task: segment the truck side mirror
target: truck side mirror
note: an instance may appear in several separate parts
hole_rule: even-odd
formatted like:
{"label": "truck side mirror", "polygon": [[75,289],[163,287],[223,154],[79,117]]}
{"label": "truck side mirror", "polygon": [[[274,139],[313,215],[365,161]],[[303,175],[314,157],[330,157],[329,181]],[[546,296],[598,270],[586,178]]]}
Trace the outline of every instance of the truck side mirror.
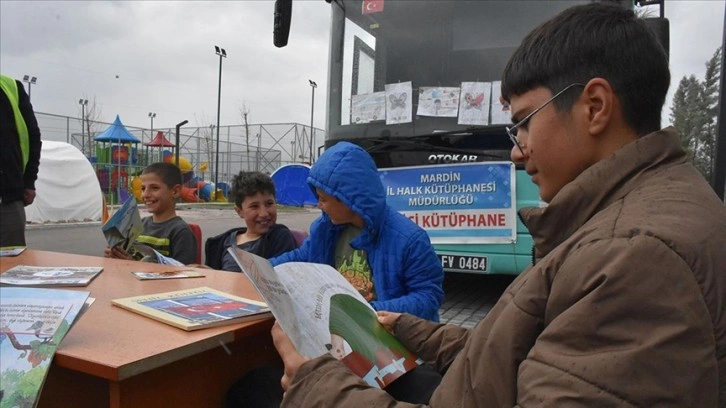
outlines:
{"label": "truck side mirror", "polygon": [[273,43],[278,48],[287,46],[290,28],[292,8],[292,0],[275,0],[274,15]]}

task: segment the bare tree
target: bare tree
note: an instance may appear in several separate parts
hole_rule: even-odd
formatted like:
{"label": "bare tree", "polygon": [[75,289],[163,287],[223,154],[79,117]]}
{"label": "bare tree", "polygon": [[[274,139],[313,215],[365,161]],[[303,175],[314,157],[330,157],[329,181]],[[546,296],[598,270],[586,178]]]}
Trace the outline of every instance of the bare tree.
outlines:
{"label": "bare tree", "polygon": [[245,140],[247,154],[247,158],[249,161],[249,155],[250,151],[249,144],[249,137],[248,116],[249,112],[250,114],[250,110],[249,108],[246,104],[246,102],[243,102],[243,105],[241,109],[240,107],[240,114],[243,120],[244,120],[245,128]]}
{"label": "bare tree", "polygon": [[[214,130],[215,125],[211,124],[211,120],[204,114],[202,114],[201,119],[195,117],[195,121],[199,126],[199,133],[201,140],[201,144],[202,156],[205,157],[209,169],[212,171],[214,162]],[[210,123],[210,126],[205,124]]]}

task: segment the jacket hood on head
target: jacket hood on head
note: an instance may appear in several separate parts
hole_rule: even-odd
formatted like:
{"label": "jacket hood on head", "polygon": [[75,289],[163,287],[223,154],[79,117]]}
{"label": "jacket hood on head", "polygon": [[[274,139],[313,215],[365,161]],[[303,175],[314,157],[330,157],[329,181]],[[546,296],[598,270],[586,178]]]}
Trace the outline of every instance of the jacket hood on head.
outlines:
{"label": "jacket hood on head", "polygon": [[348,142],[339,142],[331,148],[326,150],[312,167],[307,182],[313,190],[318,189],[338,199],[349,208],[363,219],[365,223],[365,230],[374,231],[378,229],[386,208],[385,191],[375,164],[370,155],[363,148]]}

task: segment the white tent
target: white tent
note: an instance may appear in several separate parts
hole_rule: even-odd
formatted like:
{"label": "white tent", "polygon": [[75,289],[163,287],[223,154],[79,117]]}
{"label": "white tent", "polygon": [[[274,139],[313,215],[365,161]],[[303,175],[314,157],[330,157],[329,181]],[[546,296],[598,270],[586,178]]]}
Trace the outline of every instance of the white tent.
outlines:
{"label": "white tent", "polygon": [[102,216],[103,199],[99,183],[93,168],[87,158],[75,147],[67,143],[43,140],[42,145],[38,178],[36,182],[36,197],[32,205],[25,207],[27,221],[35,223],[59,222],[100,221]]}

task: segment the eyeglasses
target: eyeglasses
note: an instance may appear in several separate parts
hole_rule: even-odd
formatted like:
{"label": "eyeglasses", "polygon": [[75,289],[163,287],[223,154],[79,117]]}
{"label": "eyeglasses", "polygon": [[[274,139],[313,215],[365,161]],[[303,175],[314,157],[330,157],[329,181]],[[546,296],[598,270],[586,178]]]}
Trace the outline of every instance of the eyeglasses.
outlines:
{"label": "eyeglasses", "polygon": [[568,90],[576,86],[585,86],[584,84],[578,83],[572,83],[552,96],[551,98],[546,101],[540,106],[534,110],[517,123],[510,127],[505,128],[508,135],[513,143],[520,151],[524,155],[525,155],[524,151],[517,138],[518,128],[522,126],[527,124],[530,119],[537,113],[546,107],[550,103],[562,94]]}

